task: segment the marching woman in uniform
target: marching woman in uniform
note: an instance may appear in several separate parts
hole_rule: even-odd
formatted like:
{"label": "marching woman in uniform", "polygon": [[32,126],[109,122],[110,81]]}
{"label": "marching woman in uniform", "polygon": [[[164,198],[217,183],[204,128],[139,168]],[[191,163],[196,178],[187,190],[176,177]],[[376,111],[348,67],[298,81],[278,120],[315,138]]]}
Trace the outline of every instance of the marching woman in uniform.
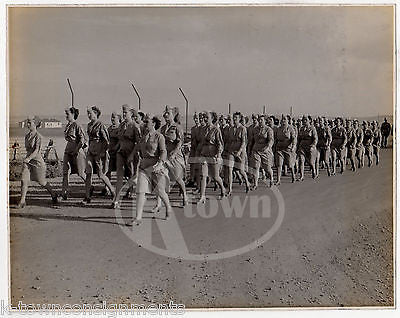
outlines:
{"label": "marching woman in uniform", "polygon": [[319,176],[319,172],[320,160],[324,167],[326,167],[328,177],[331,176],[330,164],[329,163],[331,152],[330,148],[332,140],[331,130],[326,119],[319,118],[318,128],[316,127],[318,135],[318,139],[317,148],[318,154],[316,162],[316,169],[317,177]]}
{"label": "marching woman in uniform", "polygon": [[[109,156],[109,167],[106,175],[111,181],[111,174],[112,172],[117,170],[117,164],[116,166],[117,157],[117,153],[119,145],[119,141],[118,136],[119,126],[121,122],[121,116],[114,112],[111,115],[111,125],[107,128],[110,139],[109,150],[108,148]],[[108,193],[107,188],[104,188],[102,195],[106,195]]]}
{"label": "marching woman in uniform", "polygon": [[345,129],[343,126],[343,118],[336,118],[334,122],[334,126],[331,131],[332,135],[331,151],[332,157],[332,161],[333,175],[337,174],[336,173],[336,164],[337,164],[336,160],[338,158],[341,170],[340,173],[344,173],[346,161],[346,157],[347,149],[346,151],[347,138],[347,134]]}
{"label": "marching woman in uniform", "polygon": [[228,151],[229,145],[229,139],[230,131],[232,127],[228,124],[226,119],[224,115],[220,115],[219,120],[219,127],[221,131],[223,143],[224,145],[224,149],[222,153],[222,157],[224,161],[224,163],[222,169],[222,174],[223,178],[224,186],[228,185],[227,181],[229,178],[228,173],[229,175],[229,168],[227,163],[229,159],[229,155]]}
{"label": "marching woman in uniform", "polygon": [[351,166],[351,170],[355,172],[356,170],[356,163],[355,165],[356,157],[356,151],[357,137],[354,129],[351,123],[351,120],[347,119],[349,120],[346,120],[347,142],[347,156],[350,160]]}
{"label": "marching woman in uniform", "polygon": [[258,126],[259,125],[258,116],[257,114],[252,114],[251,119],[252,117],[252,123],[251,125],[247,127],[247,152],[249,158],[252,150],[252,147],[254,143],[254,133]]}
{"label": "marching woman in uniform", "polygon": [[283,165],[286,165],[290,170],[292,178],[292,183],[296,182],[295,181],[295,174],[296,148],[297,136],[294,127],[289,122],[287,116],[282,116],[281,125],[277,128],[276,133],[276,139],[277,173],[277,180],[276,185],[280,185]]}
{"label": "marching woman in uniform", "polygon": [[265,115],[259,115],[257,129],[254,130],[254,140],[250,156],[251,156],[251,169],[253,176],[253,181],[252,190],[256,190],[258,186],[259,174],[260,168],[262,168],[269,174],[270,180],[270,188],[273,184],[273,172],[272,168],[274,161],[274,156],[272,148],[274,144],[274,134],[273,129],[266,124]]}
{"label": "marching woman in uniform", "polygon": [[198,115],[199,119],[199,126],[197,134],[196,146],[195,151],[195,159],[196,157],[195,163],[196,179],[196,183],[197,189],[192,193],[196,194],[200,193],[201,185],[201,164],[200,160],[201,146],[201,141],[204,135],[205,131],[205,123],[203,113],[200,112]]}
{"label": "marching woman in uniform", "polygon": [[139,165],[136,192],[136,207],[137,209],[136,220],[133,219],[127,222],[128,226],[133,224],[140,225],[142,220],[142,215],[147,193],[153,193],[160,197],[166,207],[166,219],[168,219],[172,209],[167,192],[169,188],[169,184],[168,169],[166,165],[167,153],[164,136],[158,131],[161,125],[161,120],[157,117],[147,114],[144,118],[143,122],[145,134],[136,145],[131,154],[129,160],[132,160],[135,155],[139,154],[141,159]]}
{"label": "marching woman in uniform", "polygon": [[26,196],[28,189],[29,181],[36,181],[50,193],[53,203],[58,203],[58,196],[46,179],[46,165],[40,151],[41,151],[41,142],[42,136],[37,131],[37,127],[38,125],[33,118],[29,118],[26,122],[26,126],[29,130],[25,137],[25,147],[27,152],[26,157],[23,161],[23,166],[21,178],[21,198],[16,208],[24,208],[26,205]]}
{"label": "marching woman in uniform", "polygon": [[[363,122],[363,130],[364,136],[363,143],[365,152],[364,150],[364,152],[367,157],[368,163],[368,167],[370,167],[372,163],[373,149],[372,145],[373,133],[368,122],[364,121]],[[362,160],[363,164],[364,162],[364,157]]]}
{"label": "marching woman in uniform", "polygon": [[[185,160],[183,151],[184,133],[182,127],[174,120],[179,117],[179,109],[175,108],[175,115],[170,107],[166,107],[163,116],[165,123],[161,128],[161,133],[165,139],[165,144],[167,151],[167,158],[166,163],[169,173],[169,179],[172,181],[176,181],[183,195],[183,201],[182,205],[185,206],[188,204],[188,200],[184,181],[185,169]],[[156,212],[161,208],[161,198],[158,198],[157,205],[153,210]]]}
{"label": "marching woman in uniform", "polygon": [[247,132],[246,129],[240,122],[242,118],[242,114],[239,112],[235,112],[233,115],[233,126],[228,130],[226,139],[227,137],[228,144],[224,148],[226,149],[228,164],[227,163],[228,169],[227,179],[228,189],[228,195],[232,195],[233,173],[234,168],[239,173],[240,177],[244,180],[246,189],[246,193],[249,191],[250,187],[246,172],[245,170],[246,160]]}
{"label": "marching woman in uniform", "polygon": [[108,149],[110,140],[106,126],[99,120],[101,113],[100,109],[96,106],[92,106],[87,109],[87,114],[90,121],[87,128],[87,132],[89,139],[89,143],[88,152],[86,158],[86,194],[82,204],[91,203],[92,174],[96,172],[98,176],[103,182],[113,197],[115,193],[114,189],[105,173],[108,171],[109,159]]}
{"label": "marching woman in uniform", "polygon": [[304,181],[304,170],[305,160],[309,163],[312,173],[312,177],[315,178],[316,176],[316,168],[315,168],[317,156],[317,151],[316,147],[318,140],[318,136],[315,128],[310,122],[309,118],[303,115],[302,122],[302,126],[299,131],[298,142],[298,148],[300,175],[299,181]]}
{"label": "marching woman in uniform", "polygon": [[64,131],[65,139],[67,143],[64,153],[63,164],[62,198],[66,201],[68,196],[69,174],[77,174],[85,183],[86,177],[85,172],[86,162],[86,158],[84,150],[87,147],[85,134],[82,128],[76,121],[79,115],[79,110],[73,106],[65,110],[66,119],[68,121]]}
{"label": "marching woman in uniform", "polygon": [[190,150],[189,154],[190,174],[190,178],[188,184],[185,186],[190,187],[194,187],[194,186],[196,182],[196,168],[197,168],[195,164],[196,160],[196,156],[195,151],[197,146],[198,140],[199,122],[199,118],[197,113],[194,113],[193,117],[194,125],[191,129]]}
{"label": "marching woman in uniform", "polygon": [[136,174],[135,161],[136,157],[132,160],[128,160],[132,151],[136,144],[140,139],[140,132],[138,127],[133,120],[133,109],[131,109],[129,105],[124,104],[122,107],[122,114],[123,120],[121,124],[119,125],[118,134],[119,145],[117,153],[117,161],[116,165],[117,171],[117,178],[115,195],[113,199],[112,208],[120,208],[120,198],[121,192],[123,185],[123,177],[131,177]]}
{"label": "marching woman in uniform", "polygon": [[198,202],[200,205],[206,202],[205,190],[206,192],[207,177],[213,178],[220,188],[222,197],[226,196],[226,191],[222,179],[219,174],[222,159],[221,156],[224,148],[221,131],[216,126],[212,124],[212,113],[207,111],[203,113],[204,125],[201,136],[199,147],[201,166],[201,177],[200,198]]}
{"label": "marching woman in uniform", "polygon": [[376,165],[380,164],[379,163],[380,156],[380,152],[381,142],[382,138],[381,133],[378,122],[376,121],[372,121],[372,130],[373,136],[372,140],[373,154],[375,155],[376,161]]}
{"label": "marching woman in uniform", "polygon": [[364,165],[364,148],[363,144],[364,134],[362,129],[359,125],[359,121],[357,119],[353,121],[353,126],[356,137],[356,153],[355,155],[358,162],[358,167],[359,169],[363,167]]}

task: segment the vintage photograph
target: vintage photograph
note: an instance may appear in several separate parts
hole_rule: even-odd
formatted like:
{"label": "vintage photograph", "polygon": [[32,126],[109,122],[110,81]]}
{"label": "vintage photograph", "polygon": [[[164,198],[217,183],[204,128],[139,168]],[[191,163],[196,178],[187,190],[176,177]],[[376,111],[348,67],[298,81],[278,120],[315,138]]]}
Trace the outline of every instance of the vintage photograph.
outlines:
{"label": "vintage photograph", "polygon": [[395,94],[395,5],[355,5],[137,6],[55,6],[11,5],[7,7],[8,97],[8,194],[10,273],[10,303],[18,310],[45,309],[67,306],[72,309],[97,308],[143,310],[150,307],[175,311],[197,308],[395,308],[394,222]]}

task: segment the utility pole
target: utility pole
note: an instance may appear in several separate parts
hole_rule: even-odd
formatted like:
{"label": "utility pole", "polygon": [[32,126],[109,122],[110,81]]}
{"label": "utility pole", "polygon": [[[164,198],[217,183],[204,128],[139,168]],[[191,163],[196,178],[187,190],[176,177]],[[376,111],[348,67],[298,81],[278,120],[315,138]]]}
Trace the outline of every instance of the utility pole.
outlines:
{"label": "utility pole", "polygon": [[185,100],[186,104],[185,113],[185,127],[186,135],[187,137],[188,129],[188,118],[189,104],[188,100],[185,95],[182,89],[180,87],[179,90]]}
{"label": "utility pole", "polygon": [[138,98],[138,109],[140,112],[141,108],[141,98],[136,88],[132,82],[131,81],[131,86],[132,86]]}
{"label": "utility pole", "polygon": [[229,103],[228,108],[228,113],[231,114],[231,103]]}
{"label": "utility pole", "polygon": [[74,94],[69,78],[67,78],[67,80],[71,94],[71,106],[74,106]]}

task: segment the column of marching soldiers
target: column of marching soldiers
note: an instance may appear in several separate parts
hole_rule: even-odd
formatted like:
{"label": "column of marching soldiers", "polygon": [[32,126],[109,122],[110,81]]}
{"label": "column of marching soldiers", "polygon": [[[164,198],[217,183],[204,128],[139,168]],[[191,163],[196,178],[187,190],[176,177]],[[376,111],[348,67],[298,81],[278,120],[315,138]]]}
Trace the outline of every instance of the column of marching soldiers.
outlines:
{"label": "column of marching soldiers", "polygon": [[[21,199],[16,208],[24,208],[29,181],[36,181],[48,190],[54,203],[58,203],[60,195],[64,201],[69,199],[69,175],[77,174],[86,185],[82,205],[90,204],[93,196],[92,178],[95,173],[105,185],[101,195],[112,197],[112,208],[120,208],[122,191],[128,197],[132,197],[134,188],[136,193],[136,219],[129,223],[140,224],[147,193],[156,194],[157,202],[151,212],[158,212],[164,203],[168,219],[172,210],[169,195],[173,182],[178,186],[183,206],[189,204],[186,188],[193,188],[193,193],[198,195],[197,204],[205,204],[207,184],[219,189],[221,198],[232,195],[234,179],[245,188],[246,193],[256,190],[261,179],[270,187],[280,185],[282,176],[289,175],[291,182],[302,182],[305,177],[305,163],[309,166],[312,178],[318,178],[322,168],[329,177],[344,172],[347,165],[351,171],[379,164],[380,147],[387,147],[387,141],[392,129],[386,118],[381,126],[377,121],[361,121],[352,119],[303,116],[297,119],[287,115],[277,116],[261,114],[244,115],[239,112],[232,114],[220,114],[210,111],[194,113],[190,137],[190,146],[186,150],[185,137],[181,124],[179,109],[166,106],[162,117],[137,111],[125,103],[119,113],[111,113],[111,126],[107,127],[100,119],[102,111],[96,106],[87,107],[88,124],[86,134],[78,121],[79,109],[75,107],[65,109],[66,124],[64,132],[66,143],[63,161],[63,178],[61,194],[57,193],[46,179],[46,166],[40,151],[42,138],[35,118],[27,118],[26,125],[28,131],[25,138],[26,157],[23,162],[21,182]],[[111,174],[116,173],[116,184],[111,183]],[[190,164],[189,174],[186,168]]]}

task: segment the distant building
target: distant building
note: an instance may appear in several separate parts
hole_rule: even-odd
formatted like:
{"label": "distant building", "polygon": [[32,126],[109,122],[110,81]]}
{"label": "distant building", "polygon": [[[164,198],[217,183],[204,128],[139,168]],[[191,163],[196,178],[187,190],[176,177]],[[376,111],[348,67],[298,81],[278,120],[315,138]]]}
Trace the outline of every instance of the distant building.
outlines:
{"label": "distant building", "polygon": [[62,128],[62,122],[58,120],[54,119],[43,119],[41,124],[41,128]]}
{"label": "distant building", "polygon": [[[41,119],[37,118],[40,123],[40,128],[51,128],[49,129],[58,128],[62,128],[62,122],[56,119],[51,118]],[[23,128],[26,126],[26,120],[18,122],[18,127]]]}

